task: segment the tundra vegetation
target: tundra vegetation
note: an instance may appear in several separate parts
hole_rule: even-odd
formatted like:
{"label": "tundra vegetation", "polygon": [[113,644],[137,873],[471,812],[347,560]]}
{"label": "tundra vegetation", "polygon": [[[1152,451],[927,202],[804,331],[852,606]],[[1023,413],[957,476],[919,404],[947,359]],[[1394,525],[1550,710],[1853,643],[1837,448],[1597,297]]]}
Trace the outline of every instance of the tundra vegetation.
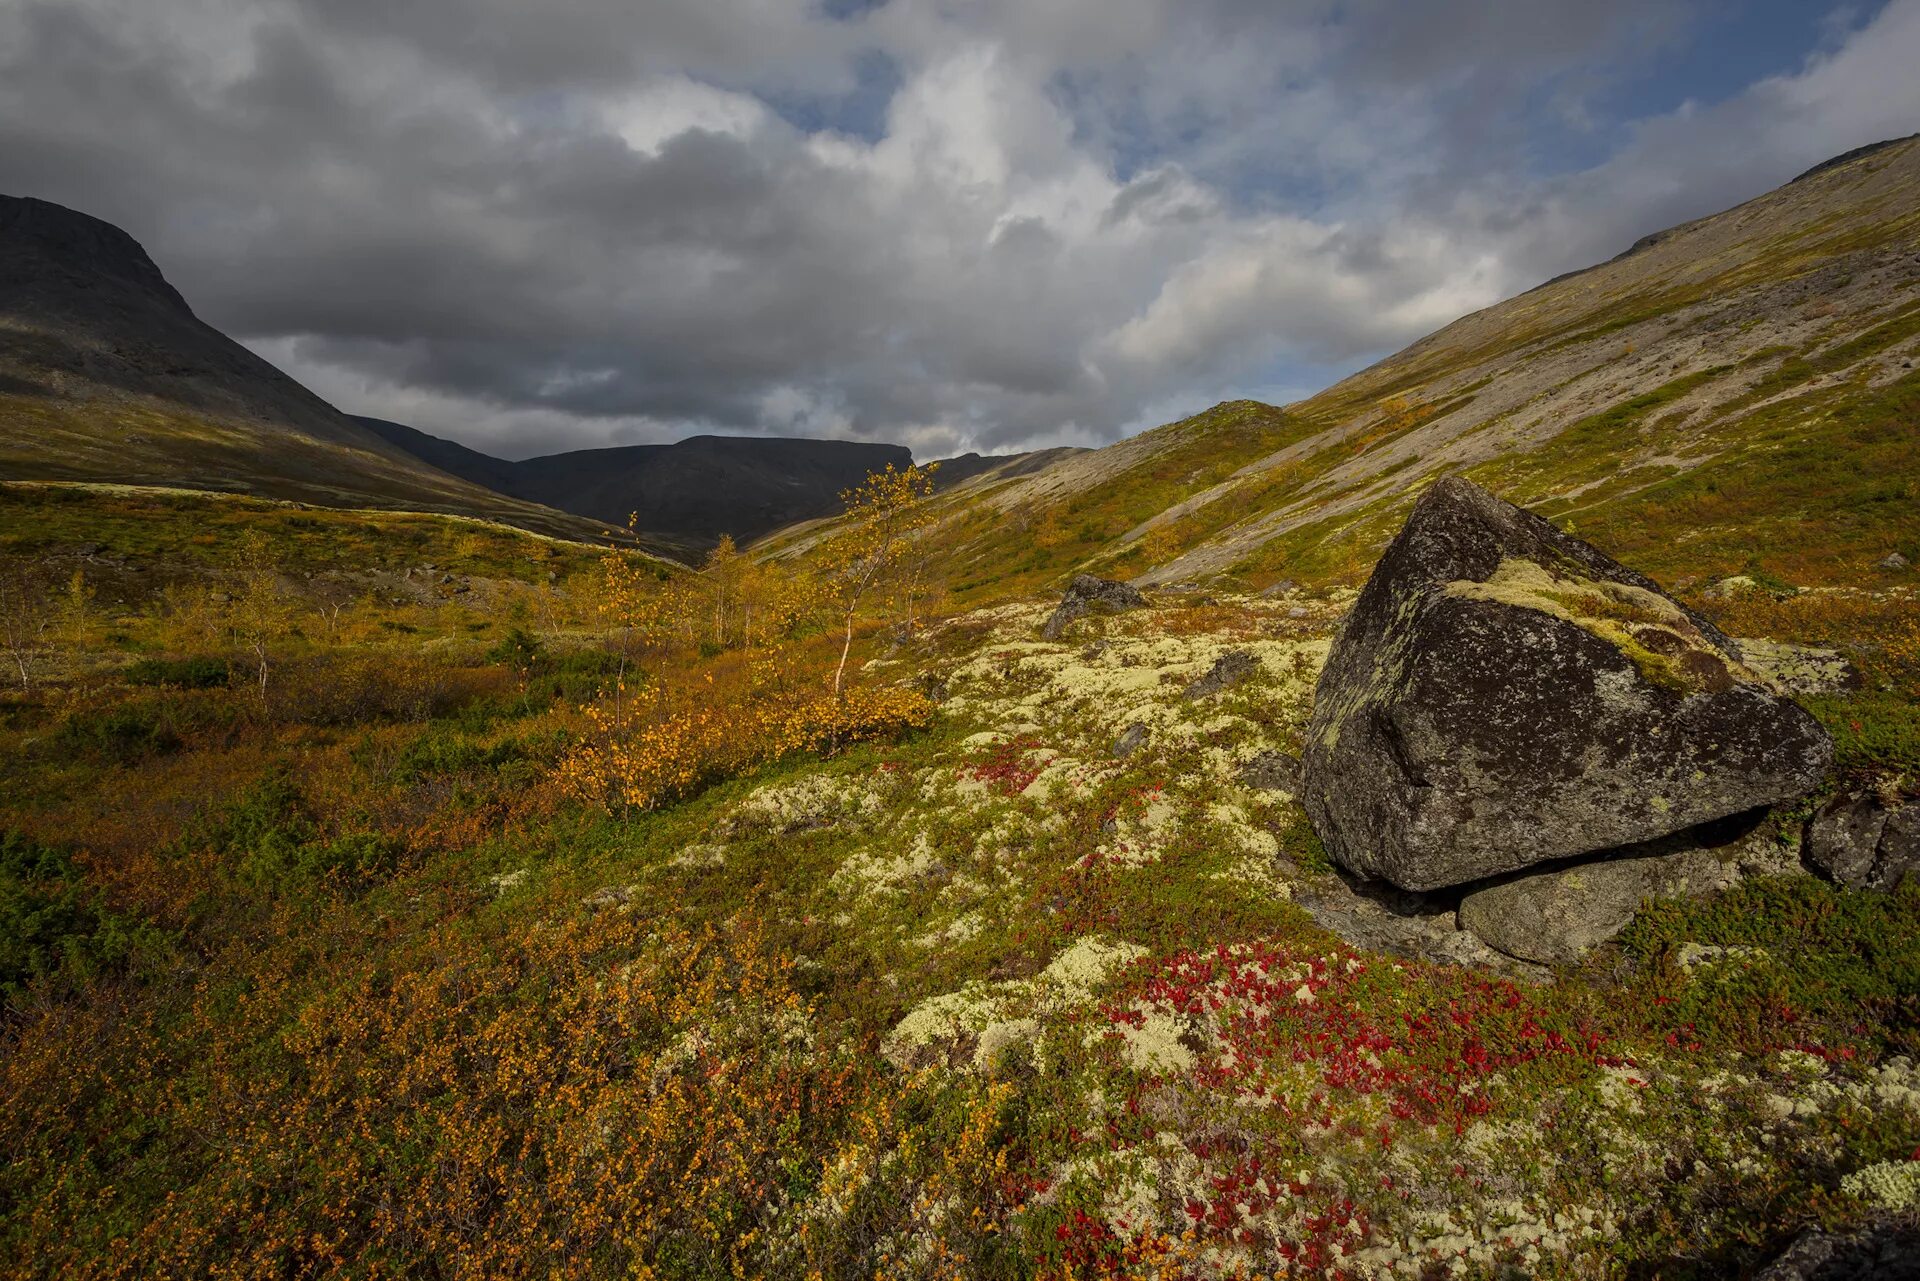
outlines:
{"label": "tundra vegetation", "polygon": [[[702,572],[479,523],[63,485],[0,488],[11,689],[0,704],[0,1252],[17,1275],[849,1276],[1717,1276],[1748,1268],[1804,1229],[1901,1211],[1920,1191],[1920,886],[1855,893],[1804,875],[1752,876],[1717,900],[1649,904],[1622,938],[1553,977],[1434,964],[1343,943],[1301,905],[1333,877],[1295,799],[1248,782],[1249,759],[1300,749],[1315,680],[1352,589],[1328,583],[1262,597],[1170,591],[1039,640],[1053,597],[955,605],[917,555],[924,489],[896,474],[851,497],[846,542],[767,561],[722,544]],[[1899,586],[1790,593],[1761,585],[1693,602],[1729,633],[1837,646],[1861,673],[1860,688],[1808,700],[1838,742],[1837,783],[1895,792],[1920,769],[1920,613]]]}

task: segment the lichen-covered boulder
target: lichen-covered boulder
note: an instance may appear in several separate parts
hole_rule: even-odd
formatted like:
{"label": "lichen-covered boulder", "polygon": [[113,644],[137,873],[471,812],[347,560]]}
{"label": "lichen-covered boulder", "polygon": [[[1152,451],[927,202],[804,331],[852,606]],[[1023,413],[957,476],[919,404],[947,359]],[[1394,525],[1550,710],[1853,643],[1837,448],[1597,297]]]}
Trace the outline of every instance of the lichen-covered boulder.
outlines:
{"label": "lichen-covered boulder", "polygon": [[1540,863],[1647,841],[1714,819],[1799,797],[1817,785],[1831,760],[1831,741],[1815,720],[1742,662],[1737,646],[1706,621],[1594,548],[1463,480],[1448,478],[1428,489],[1386,551],[1343,626],[1319,682],[1303,762],[1302,799],[1331,857],[1354,872],[1418,891],[1461,884]]}
{"label": "lichen-covered boulder", "polygon": [[1060,604],[1042,627],[1041,637],[1048,640],[1057,640],[1073,622],[1091,613],[1117,613],[1144,606],[1146,601],[1142,593],[1128,583],[1083,574],[1074,576],[1064,594]]}

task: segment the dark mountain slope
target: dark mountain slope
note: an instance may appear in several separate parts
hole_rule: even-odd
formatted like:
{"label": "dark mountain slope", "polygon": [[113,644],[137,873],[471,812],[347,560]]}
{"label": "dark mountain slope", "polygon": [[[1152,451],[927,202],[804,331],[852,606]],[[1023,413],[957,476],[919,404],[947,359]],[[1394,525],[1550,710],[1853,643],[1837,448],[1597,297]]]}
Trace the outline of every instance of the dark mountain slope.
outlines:
{"label": "dark mountain slope", "polygon": [[913,464],[910,452],[901,446],[822,440],[698,436],[670,444],[633,446],[570,452],[520,462],[517,493],[605,520],[624,523],[629,513],[639,512],[641,529],[711,541],[727,533],[744,545],[782,526],[839,511],[841,493],[890,464],[900,470]]}
{"label": "dark mountain slope", "polygon": [[110,482],[243,492],[328,506],[400,509],[468,515],[573,538],[598,532],[586,521],[494,493],[431,467],[381,439],[245,348],[199,319],[138,243],[117,226],[38,199],[0,196],[0,479]]}
{"label": "dark mountain slope", "polygon": [[1002,480],[1033,474],[1056,462],[1089,451],[1073,447],[1057,447],[1027,452],[999,455],[985,455],[970,453],[937,461],[936,483],[939,490],[950,490],[978,476],[990,475]]}
{"label": "dark mountain slope", "polygon": [[637,512],[642,531],[707,547],[729,534],[742,545],[784,526],[838,512],[841,492],[861,483],[869,472],[912,465],[911,453],[902,446],[810,439],[697,436],[670,444],[629,446],[566,452],[515,462],[499,459],[403,425],[367,418],[356,420],[391,443],[448,472],[499,491],[621,527]]}

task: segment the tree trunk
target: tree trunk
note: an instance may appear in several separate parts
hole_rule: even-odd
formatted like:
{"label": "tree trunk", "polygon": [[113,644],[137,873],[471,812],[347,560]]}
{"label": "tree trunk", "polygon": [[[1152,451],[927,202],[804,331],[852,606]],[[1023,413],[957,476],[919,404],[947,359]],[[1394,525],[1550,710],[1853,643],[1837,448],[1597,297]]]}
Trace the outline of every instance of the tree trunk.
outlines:
{"label": "tree trunk", "polygon": [[854,613],[850,611],[846,614],[843,648],[835,674],[834,683],[834,696],[837,705],[843,701],[842,685],[845,667],[847,663],[854,631]]}

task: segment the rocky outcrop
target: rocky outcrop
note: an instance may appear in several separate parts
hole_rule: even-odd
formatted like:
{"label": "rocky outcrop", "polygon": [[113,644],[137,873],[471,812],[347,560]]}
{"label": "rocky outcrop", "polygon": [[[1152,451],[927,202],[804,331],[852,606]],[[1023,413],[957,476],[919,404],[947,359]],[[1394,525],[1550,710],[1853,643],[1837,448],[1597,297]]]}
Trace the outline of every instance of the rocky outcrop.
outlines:
{"label": "rocky outcrop", "polygon": [[1074,577],[1067,589],[1060,604],[1042,627],[1041,634],[1045,640],[1057,640],[1073,622],[1092,613],[1112,614],[1143,606],[1147,603],[1140,591],[1126,583],[1083,574]]}
{"label": "rocky outcrop", "polygon": [[1806,858],[1836,882],[1853,888],[1891,890],[1920,865],[1920,805],[1910,804],[1896,809],[1887,807],[1874,794],[1850,793],[1832,799],[1814,816],[1807,830]]}
{"label": "rocky outcrop", "polygon": [[1816,721],[1745,664],[1735,643],[1648,580],[1542,520],[1454,477],[1429,488],[1387,550],[1340,632],[1319,683],[1303,764],[1302,799],[1331,857],[1354,872],[1417,890],[1458,885],[1534,865],[1653,840],[1714,819],[1799,797],[1818,784],[1831,758],[1831,742]]}

